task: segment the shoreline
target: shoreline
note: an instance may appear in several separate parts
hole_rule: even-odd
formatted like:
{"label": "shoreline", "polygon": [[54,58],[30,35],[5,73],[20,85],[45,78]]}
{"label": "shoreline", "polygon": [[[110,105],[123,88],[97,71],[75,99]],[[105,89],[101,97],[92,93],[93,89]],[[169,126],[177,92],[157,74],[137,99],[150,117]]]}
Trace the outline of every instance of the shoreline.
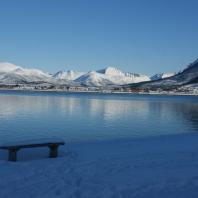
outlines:
{"label": "shoreline", "polygon": [[172,92],[153,92],[153,91],[148,93],[144,92],[131,92],[113,91],[97,91],[85,90],[87,91],[79,90],[69,90],[52,89],[45,89],[41,90],[37,89],[12,89],[0,88],[0,91],[11,91],[32,92],[46,92],[53,93],[51,92],[60,93],[93,93],[110,94],[120,94],[137,95],[154,95],[171,96],[198,96],[198,93],[188,93],[178,92],[180,93]]}

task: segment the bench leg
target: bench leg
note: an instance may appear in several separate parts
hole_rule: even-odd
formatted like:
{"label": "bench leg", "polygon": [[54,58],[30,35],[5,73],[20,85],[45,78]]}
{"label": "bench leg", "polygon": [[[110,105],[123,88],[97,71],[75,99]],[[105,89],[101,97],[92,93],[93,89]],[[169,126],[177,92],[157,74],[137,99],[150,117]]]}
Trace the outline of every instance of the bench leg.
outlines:
{"label": "bench leg", "polygon": [[53,146],[49,146],[50,152],[49,157],[52,158],[56,158],[58,155],[58,145],[51,145]]}
{"label": "bench leg", "polygon": [[16,162],[17,160],[17,153],[18,149],[10,149],[9,151],[9,155],[8,160],[11,161]]}

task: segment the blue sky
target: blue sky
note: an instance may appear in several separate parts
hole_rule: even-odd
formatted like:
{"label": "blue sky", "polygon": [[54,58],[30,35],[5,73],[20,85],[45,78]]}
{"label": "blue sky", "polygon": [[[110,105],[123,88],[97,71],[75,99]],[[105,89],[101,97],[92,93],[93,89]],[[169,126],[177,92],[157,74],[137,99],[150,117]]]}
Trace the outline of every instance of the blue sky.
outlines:
{"label": "blue sky", "polygon": [[5,61],[10,62],[27,67],[36,67],[46,71],[54,72],[61,69],[70,69],[82,71],[96,70],[110,65],[115,66],[125,71],[136,72],[150,75],[159,72],[178,71],[198,57],[198,27],[197,23],[198,15],[198,0],[0,0],[0,61]]}

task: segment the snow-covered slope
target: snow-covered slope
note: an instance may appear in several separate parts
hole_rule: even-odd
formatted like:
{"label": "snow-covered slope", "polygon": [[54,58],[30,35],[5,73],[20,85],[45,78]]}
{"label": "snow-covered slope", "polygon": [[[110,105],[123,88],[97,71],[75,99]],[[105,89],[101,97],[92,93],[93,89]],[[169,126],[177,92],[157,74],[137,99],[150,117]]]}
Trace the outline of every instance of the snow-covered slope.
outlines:
{"label": "snow-covered slope", "polygon": [[133,87],[148,88],[152,88],[156,87],[161,88],[168,88],[180,86],[191,83],[193,83],[193,80],[197,79],[198,75],[198,60],[196,60],[196,61],[187,66],[184,70],[171,77],[165,78],[165,79],[150,81],[152,82],[145,82],[137,84],[131,85]]}
{"label": "snow-covered slope", "polygon": [[144,75],[128,73],[126,73],[116,68],[112,67],[107,67],[107,68],[100,70],[96,71],[92,71],[85,74],[75,80],[77,82],[78,82],[83,85],[92,86],[96,86],[115,85],[120,85],[139,82],[145,81],[149,81],[150,79],[148,76]]}
{"label": "snow-covered slope", "polygon": [[22,68],[20,67],[15,65],[7,62],[0,62],[0,73],[7,72],[5,73],[13,71],[19,68]]}
{"label": "snow-covered slope", "polygon": [[[53,159],[45,159],[46,152],[38,149],[35,156],[35,151],[31,149],[20,153],[20,160],[16,163],[6,162],[7,153],[2,151],[0,154],[0,173],[1,177],[0,184],[1,189],[0,194],[0,198],[72,198],[166,198],[196,198],[198,194],[198,174],[197,163],[198,165],[197,132],[185,135],[169,135],[158,138],[137,138],[133,140],[125,138],[120,140],[102,141],[92,141],[94,142],[85,141],[74,143],[69,141],[66,146],[61,147],[59,153],[61,157]],[[198,114],[195,108],[194,114],[187,114],[188,119],[193,119],[196,126],[196,117],[191,117]],[[184,118],[178,115],[178,119]],[[188,104],[183,104],[189,108]]]}
{"label": "snow-covered slope", "polygon": [[188,65],[185,70],[189,68],[193,67],[193,66],[198,64],[198,59],[196,59],[196,60]]}
{"label": "snow-covered slope", "polygon": [[107,79],[117,85],[120,85],[132,83],[136,83],[144,81],[150,81],[150,78],[148,76],[139,74],[130,73],[126,73],[124,72],[119,69],[112,67],[108,67],[102,70],[99,70],[98,73],[104,74],[106,78]]}
{"label": "snow-covered slope", "polygon": [[109,76],[125,76],[125,73],[118,69],[110,66],[104,69],[96,71],[99,73],[105,74]]}
{"label": "snow-covered slope", "polygon": [[174,76],[176,73],[159,73],[161,74],[156,74],[149,79],[153,80],[158,80],[170,77]]}
{"label": "snow-covered slope", "polygon": [[105,75],[94,71],[90,71],[92,72],[89,72],[76,79],[75,82],[77,82],[81,84],[81,85],[92,86],[102,86],[113,85],[114,83],[107,79]]}
{"label": "snow-covered slope", "polygon": [[45,73],[40,70],[34,69],[25,69],[21,67],[14,65],[10,63],[0,63],[0,83],[3,84],[11,84],[26,83],[42,81],[46,82],[50,80],[51,78],[51,76],[50,75]]}
{"label": "snow-covered slope", "polygon": [[129,84],[129,86],[151,87],[166,87],[182,85],[193,83],[193,80],[198,77],[198,59],[188,66],[182,71],[176,74],[174,73],[166,73],[158,74],[150,78],[145,75],[124,72],[119,69],[112,67],[108,67],[104,69],[96,71],[92,71],[87,73],[83,72],[67,71],[59,71],[53,75],[49,75],[49,74],[37,69],[26,69],[22,67],[6,62],[0,63],[0,84],[9,85],[23,84],[40,83],[48,83],[55,86],[58,85],[85,86],[103,86],[103,87],[111,85],[111,86],[124,85]]}
{"label": "snow-covered slope", "polygon": [[144,75],[130,73],[126,73],[116,68],[112,67],[108,67],[104,69],[96,71],[92,71],[87,73],[83,72],[76,72],[71,70],[67,71],[60,71],[52,75],[45,73],[40,70],[36,69],[26,69],[16,65],[9,63],[0,63],[0,84],[17,84],[24,83],[22,84],[34,82],[41,83],[45,82],[50,83],[55,85],[58,84],[76,85],[97,86],[120,85],[145,81],[149,81],[150,79],[148,76]]}
{"label": "snow-covered slope", "polygon": [[85,72],[76,72],[72,70],[68,70],[70,71],[60,71],[54,74],[53,77],[57,79],[66,80],[74,80],[85,74]]}
{"label": "snow-covered slope", "polygon": [[139,82],[145,81],[149,81],[151,79],[147,76],[138,74],[126,73],[116,68],[112,67],[107,67],[107,68],[100,70],[96,71],[92,71],[85,74],[75,80],[77,82],[81,84],[81,85],[94,86],[120,85]]}

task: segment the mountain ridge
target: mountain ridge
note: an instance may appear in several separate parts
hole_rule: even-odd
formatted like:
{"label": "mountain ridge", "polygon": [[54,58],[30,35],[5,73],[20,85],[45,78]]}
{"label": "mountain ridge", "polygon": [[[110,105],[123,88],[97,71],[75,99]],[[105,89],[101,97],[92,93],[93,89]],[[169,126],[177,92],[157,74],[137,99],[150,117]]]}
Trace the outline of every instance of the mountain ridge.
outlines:
{"label": "mountain ridge", "polygon": [[172,87],[186,85],[190,83],[197,82],[198,74],[198,58],[178,73],[165,73],[157,74],[151,77],[145,75],[127,72],[125,72],[117,68],[110,66],[100,70],[85,72],[77,72],[72,70],[64,71],[64,70],[56,72],[55,74],[49,74],[38,69],[28,69],[6,62],[0,62],[0,85],[15,85],[36,84],[54,86],[68,86],[105,87],[115,87],[120,86],[122,87],[147,89],[160,88],[170,88]]}
{"label": "mountain ridge", "polygon": [[144,82],[133,84],[126,85],[126,87],[136,88],[141,89],[155,89],[159,88],[164,89],[162,88],[168,89],[176,87],[180,87],[184,85],[189,84],[195,80],[193,79],[197,79],[198,75],[198,62],[197,60],[190,64],[181,71],[172,76],[163,79],[153,80],[149,81],[151,82]]}
{"label": "mountain ridge", "polygon": [[27,83],[39,81],[46,82],[54,84],[74,84],[80,86],[107,86],[120,85],[137,82],[146,81],[150,80],[149,76],[139,74],[135,74],[127,72],[123,72],[123,71],[114,67],[107,67],[103,69],[97,71],[83,72],[78,72],[71,70],[65,71],[61,70],[51,75],[40,70],[36,69],[26,69],[15,65],[11,63],[0,63],[0,83],[2,84],[6,83],[7,84],[18,84],[27,82]]}

